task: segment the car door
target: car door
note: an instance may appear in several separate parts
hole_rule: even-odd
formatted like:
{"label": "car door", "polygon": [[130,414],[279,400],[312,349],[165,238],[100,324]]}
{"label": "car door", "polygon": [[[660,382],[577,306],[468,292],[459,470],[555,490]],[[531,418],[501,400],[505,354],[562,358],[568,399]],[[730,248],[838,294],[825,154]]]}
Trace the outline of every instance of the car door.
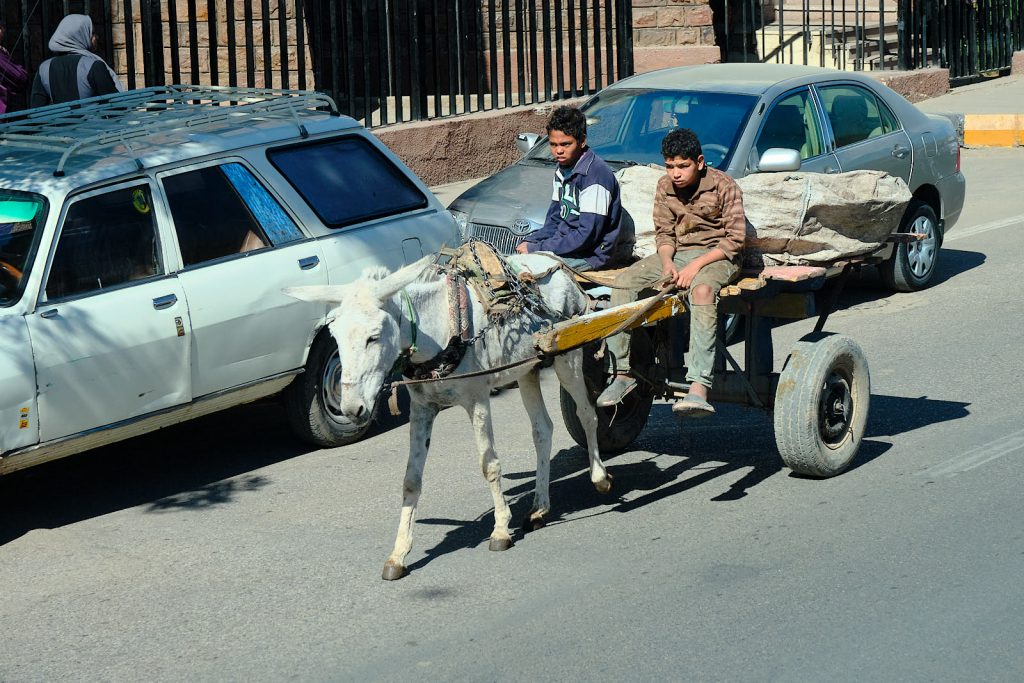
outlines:
{"label": "car door", "polygon": [[188,402],[191,398],[189,328],[187,305],[179,279],[167,274],[150,181],[138,180],[79,195],[67,204],[37,304],[27,319],[36,361],[40,438],[42,442],[110,424]]}
{"label": "car door", "polygon": [[851,84],[817,85],[819,97],[827,117],[840,167],[843,171],[864,170],[881,170],[909,182],[913,162],[912,143],[896,116],[875,94],[865,87]]}
{"label": "car door", "polygon": [[783,94],[775,99],[763,117],[752,151],[751,170],[757,170],[756,162],[765,151],[772,148],[794,149],[801,154],[801,171],[828,173],[837,173],[841,169],[838,160],[828,149],[824,128],[809,87],[802,87]]}
{"label": "car door", "polygon": [[222,160],[216,163],[158,174],[167,203],[183,268],[178,274],[191,312],[192,334],[192,387],[197,397],[252,382],[301,367],[314,328],[323,315],[324,305],[298,301],[281,293],[288,286],[328,284],[319,243],[307,237],[254,173],[239,160]]}

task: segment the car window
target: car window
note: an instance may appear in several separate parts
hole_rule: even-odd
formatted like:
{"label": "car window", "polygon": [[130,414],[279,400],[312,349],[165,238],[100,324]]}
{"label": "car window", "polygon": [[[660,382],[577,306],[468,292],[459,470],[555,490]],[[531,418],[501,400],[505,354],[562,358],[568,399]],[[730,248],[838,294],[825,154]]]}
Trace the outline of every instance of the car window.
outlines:
{"label": "car window", "polygon": [[314,210],[325,225],[337,229],[361,221],[398,214],[427,206],[427,198],[402,171],[368,141],[355,135],[325,141],[268,150],[268,158]]}
{"label": "car window", "polygon": [[885,105],[880,103],[873,93],[861,87],[849,85],[819,87],[822,103],[828,115],[835,139],[836,148],[842,147],[886,134],[899,129],[898,121]]}
{"label": "car window", "polygon": [[47,212],[47,202],[42,196],[13,191],[0,191],[0,306],[11,305],[20,297],[32,263]]}
{"label": "car window", "polygon": [[[696,91],[621,89],[615,88],[602,93],[589,100],[583,107],[588,119],[587,144],[605,161],[664,164],[661,143],[667,133],[678,127],[691,128],[699,138],[708,165],[720,168],[725,167],[757,99],[753,96]],[[547,145],[541,144],[532,149],[527,159],[554,162]]]}
{"label": "car window", "polygon": [[163,273],[152,209],[152,197],[148,185],[142,184],[95,195],[75,201],[67,209],[45,287],[46,298],[51,300],[110,288]]}
{"label": "car window", "polygon": [[758,155],[762,155],[767,149],[774,148],[794,149],[798,151],[802,160],[817,156],[824,151],[823,136],[808,89],[802,89],[796,92],[785,95],[774,103],[766,115],[755,145]]}
{"label": "car window", "polygon": [[161,177],[168,201],[184,265],[190,266],[263,249],[273,244],[286,243],[304,237],[296,225],[276,201],[245,167],[237,163],[228,163]]}

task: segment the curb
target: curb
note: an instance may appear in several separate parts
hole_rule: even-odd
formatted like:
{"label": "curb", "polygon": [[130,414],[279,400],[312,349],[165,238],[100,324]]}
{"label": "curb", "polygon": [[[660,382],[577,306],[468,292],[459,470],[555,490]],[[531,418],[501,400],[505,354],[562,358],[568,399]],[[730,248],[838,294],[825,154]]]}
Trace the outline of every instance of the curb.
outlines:
{"label": "curb", "polygon": [[973,147],[1014,147],[1024,145],[1024,114],[965,114],[964,119],[962,140],[965,145]]}

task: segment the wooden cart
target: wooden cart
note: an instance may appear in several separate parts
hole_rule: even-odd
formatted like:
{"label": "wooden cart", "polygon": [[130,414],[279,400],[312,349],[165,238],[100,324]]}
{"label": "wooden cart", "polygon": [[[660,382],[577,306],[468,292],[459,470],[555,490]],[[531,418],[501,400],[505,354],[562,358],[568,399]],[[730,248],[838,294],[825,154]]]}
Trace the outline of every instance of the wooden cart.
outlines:
{"label": "wooden cart", "polygon": [[[742,366],[729,353],[724,344],[719,342],[711,401],[744,404],[772,412],[777,446],[784,463],[796,472],[825,478],[842,472],[855,457],[863,437],[869,409],[870,387],[868,364],[859,346],[849,337],[823,332],[824,325],[849,274],[860,266],[880,259],[868,256],[823,267],[786,266],[745,273],[741,280],[721,291],[719,312],[743,314],[744,356]],[[626,328],[633,330],[631,369],[641,383],[615,408],[599,409],[598,441],[602,452],[622,451],[636,438],[646,424],[654,398],[681,398],[686,392],[684,354],[688,344],[689,326],[685,296],[671,295],[655,303],[656,297],[597,311],[562,323],[536,335],[537,349],[551,355],[584,345],[587,385],[595,400],[613,372],[611,354],[600,354],[602,340],[646,307],[651,308]],[[775,319],[794,320],[818,316],[815,330],[794,345],[779,372],[775,372],[771,325]],[[572,398],[562,389],[561,410],[568,432],[577,443],[585,446],[585,437]],[[616,271],[587,274],[612,285]]]}

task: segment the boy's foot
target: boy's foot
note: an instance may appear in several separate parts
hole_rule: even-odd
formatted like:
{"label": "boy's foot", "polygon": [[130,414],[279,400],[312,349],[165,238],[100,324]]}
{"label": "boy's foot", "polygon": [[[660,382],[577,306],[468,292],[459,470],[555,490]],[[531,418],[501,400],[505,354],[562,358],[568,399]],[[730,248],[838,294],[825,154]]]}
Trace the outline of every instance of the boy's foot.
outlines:
{"label": "boy's foot", "polygon": [[714,414],[716,409],[704,398],[693,393],[688,393],[683,399],[672,406],[672,412],[687,417],[706,417]]}
{"label": "boy's foot", "polygon": [[614,406],[621,402],[637,385],[637,380],[625,374],[617,374],[612,381],[602,392],[596,400],[596,406],[600,408]]}

